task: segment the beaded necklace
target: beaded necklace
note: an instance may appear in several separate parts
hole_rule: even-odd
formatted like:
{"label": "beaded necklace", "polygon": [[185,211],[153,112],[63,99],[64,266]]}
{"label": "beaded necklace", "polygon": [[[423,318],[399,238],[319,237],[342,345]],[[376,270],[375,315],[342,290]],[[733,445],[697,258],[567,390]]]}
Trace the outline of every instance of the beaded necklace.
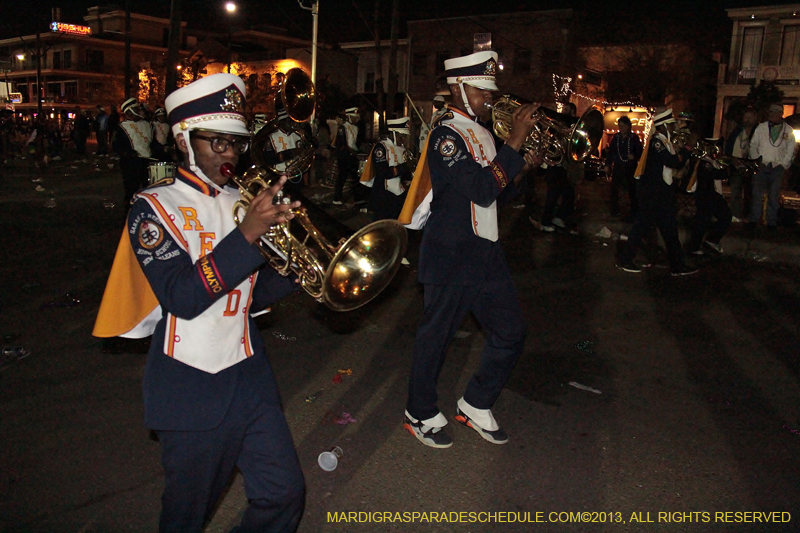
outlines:
{"label": "beaded necklace", "polygon": [[621,137],[618,136],[616,146],[619,159],[623,162],[627,162],[628,158],[631,154],[631,150],[630,146],[632,133],[627,136],[627,144],[626,155],[627,156],[623,157],[620,151]]}
{"label": "beaded necklace", "polygon": [[770,143],[773,147],[777,147],[781,145],[784,137],[783,133],[784,129],[784,122],[780,123],[781,128],[781,132],[778,137],[776,145],[773,141],[771,133],[773,124],[768,123],[768,138]]}

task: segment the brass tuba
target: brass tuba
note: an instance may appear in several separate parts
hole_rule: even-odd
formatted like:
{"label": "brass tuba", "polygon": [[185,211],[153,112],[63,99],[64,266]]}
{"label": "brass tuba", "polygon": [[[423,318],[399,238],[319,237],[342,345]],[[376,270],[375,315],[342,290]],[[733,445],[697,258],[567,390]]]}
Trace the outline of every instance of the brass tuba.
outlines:
{"label": "brass tuba", "polygon": [[[599,144],[604,129],[602,112],[596,107],[589,108],[578,120],[543,107],[541,107],[533,114],[538,120],[523,143],[523,151],[531,150],[542,154],[547,165],[558,165],[566,158],[576,162],[583,162]],[[493,130],[498,137],[506,141],[509,137],[511,130],[511,117],[515,110],[524,104],[522,100],[510,95],[504,95],[493,104],[487,103],[483,105],[492,110]]]}
{"label": "brass tuba", "polygon": [[[251,144],[251,157],[261,162],[263,166],[277,175],[285,175],[291,179],[298,179],[310,168],[314,159],[314,151],[313,141],[309,137],[306,126],[314,112],[316,101],[315,88],[308,75],[301,68],[293,68],[286,72],[284,79],[276,93],[276,117],[259,129],[256,133]],[[283,146],[276,146],[279,142]]]}
{"label": "brass tuba", "polygon": [[[293,194],[303,205],[294,211],[294,218],[282,224],[272,226],[258,241],[259,249],[269,265],[284,276],[293,273],[298,276],[301,286],[307,293],[333,310],[346,311],[361,307],[377,296],[390,282],[398,270],[407,246],[407,232],[397,220],[379,220],[355,231],[332,217],[298,193]],[[234,220],[239,224],[253,199],[282,175],[290,175],[295,172],[303,173],[313,160],[313,147],[309,158],[302,149],[288,159],[275,162],[266,161],[264,144],[278,126],[278,122],[266,125],[256,134],[251,155],[254,165],[241,176],[235,176],[231,165],[223,171],[239,189],[241,198],[233,207]],[[310,118],[315,104],[313,86],[300,69],[292,69],[287,73],[284,84],[286,95],[282,100],[290,120],[299,125]],[[288,204],[292,201],[280,191],[274,201]]]}

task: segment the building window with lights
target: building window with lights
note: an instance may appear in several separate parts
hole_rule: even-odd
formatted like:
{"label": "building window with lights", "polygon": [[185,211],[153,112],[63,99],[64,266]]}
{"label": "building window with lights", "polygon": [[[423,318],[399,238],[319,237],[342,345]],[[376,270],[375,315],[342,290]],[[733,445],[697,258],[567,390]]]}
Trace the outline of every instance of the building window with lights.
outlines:
{"label": "building window with lights", "polygon": [[790,66],[800,64],[800,25],[792,25],[783,27],[783,35],[782,40],[780,66]]}

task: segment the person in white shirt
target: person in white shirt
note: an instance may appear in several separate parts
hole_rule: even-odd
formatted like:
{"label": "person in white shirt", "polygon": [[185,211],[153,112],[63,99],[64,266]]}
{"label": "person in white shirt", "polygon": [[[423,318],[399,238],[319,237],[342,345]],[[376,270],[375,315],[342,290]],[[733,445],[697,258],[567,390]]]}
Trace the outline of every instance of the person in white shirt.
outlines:
{"label": "person in white shirt", "polygon": [[768,194],[766,221],[769,229],[775,229],[777,225],[777,213],[779,205],[779,197],[784,173],[791,163],[794,154],[795,140],[793,130],[783,119],[783,107],[780,103],[769,106],[768,120],[758,125],[750,142],[749,155],[750,159],[762,158],[762,163],[753,179],[753,200],[748,225],[751,230],[758,224],[762,216],[762,199],[764,192]]}

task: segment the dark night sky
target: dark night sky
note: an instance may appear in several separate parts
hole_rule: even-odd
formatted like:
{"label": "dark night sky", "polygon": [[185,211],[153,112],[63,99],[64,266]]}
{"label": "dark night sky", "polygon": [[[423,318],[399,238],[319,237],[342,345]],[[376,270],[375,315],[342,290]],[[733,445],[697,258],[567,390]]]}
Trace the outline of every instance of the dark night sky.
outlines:
{"label": "dark night sky", "polygon": [[[726,27],[724,8],[729,8],[786,3],[773,1],[745,0],[704,1],[698,0],[643,1],[551,0],[534,1],[512,0],[455,0],[447,2],[432,0],[400,0],[402,17],[408,20],[476,14],[562,8],[574,8],[577,14],[597,21],[598,34],[606,32],[610,39],[621,32],[613,28],[639,28],[640,33],[647,24],[696,26],[699,32],[708,32],[709,21],[718,20],[724,36]],[[2,0],[0,10],[0,38],[34,33],[38,18],[42,30],[50,20],[50,7],[61,7],[63,22],[82,23],[88,6],[106,5],[97,0]],[[320,41],[327,42],[373,39],[372,32],[375,0],[320,0]],[[297,0],[236,0],[241,7],[236,25],[268,24],[287,28],[292,36],[311,39],[311,14],[299,7]],[[183,0],[183,19],[196,27],[211,27],[228,24],[222,7],[224,0]],[[169,18],[170,0],[130,0],[131,11]],[[386,30],[382,30],[382,37],[388,38],[388,22],[392,0],[380,0],[387,20]],[[124,7],[124,0],[118,0],[115,4]]]}

